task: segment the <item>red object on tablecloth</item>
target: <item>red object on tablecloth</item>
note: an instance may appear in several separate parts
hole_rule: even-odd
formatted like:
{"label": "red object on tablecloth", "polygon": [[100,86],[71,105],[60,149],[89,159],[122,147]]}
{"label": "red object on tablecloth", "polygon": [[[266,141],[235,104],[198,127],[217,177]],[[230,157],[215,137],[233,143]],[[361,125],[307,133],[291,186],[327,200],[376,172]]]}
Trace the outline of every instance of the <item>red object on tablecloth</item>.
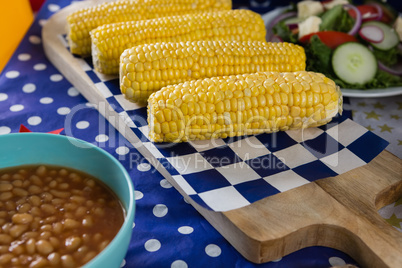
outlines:
{"label": "red object on tablecloth", "polygon": [[[33,132],[27,128],[27,127],[22,124],[21,123],[19,131],[20,133],[27,132]],[[65,128],[62,128],[48,132],[46,133],[55,134],[60,134],[64,129]]]}
{"label": "red object on tablecloth", "polygon": [[31,7],[33,11],[34,12],[40,11],[39,10],[44,2],[44,0],[30,0]]}

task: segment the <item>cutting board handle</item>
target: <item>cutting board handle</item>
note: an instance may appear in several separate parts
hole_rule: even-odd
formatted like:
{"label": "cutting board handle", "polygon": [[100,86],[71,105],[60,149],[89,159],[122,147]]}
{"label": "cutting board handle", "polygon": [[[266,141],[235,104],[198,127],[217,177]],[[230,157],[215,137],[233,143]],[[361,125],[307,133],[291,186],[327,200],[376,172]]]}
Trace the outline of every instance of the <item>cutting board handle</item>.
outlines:
{"label": "cutting board handle", "polygon": [[244,256],[249,260],[256,263],[260,263],[274,260],[306,247],[313,246],[325,246],[340,250],[350,255],[363,267],[401,267],[402,261],[402,234],[386,222],[378,213],[378,209],[393,202],[402,196],[402,161],[388,152],[384,151],[369,164],[333,178],[328,178],[316,181],[282,193],[265,198],[245,207],[210,216],[201,208],[196,208],[209,218],[212,225],[221,232],[228,241]]}
{"label": "cutting board handle", "polygon": [[[402,264],[402,234],[385,221],[380,215],[374,211],[368,215],[350,216],[347,217],[349,222],[343,222],[341,230],[339,233],[343,244],[339,249],[350,255],[363,267],[382,267],[399,268]],[[339,247],[339,240],[337,244]]]}
{"label": "cutting board handle", "polygon": [[362,265],[369,267],[402,267],[402,233],[395,229],[378,214],[378,210],[384,206],[394,202],[402,196],[402,168],[401,161],[388,152],[384,151],[374,161],[362,168],[354,170],[353,176],[347,173],[341,175],[335,180],[328,180],[318,181],[317,184],[325,191],[345,208],[344,212],[348,212],[346,216],[347,221],[339,222],[339,225],[348,230],[354,237],[354,247],[348,247],[346,252],[356,259]]}

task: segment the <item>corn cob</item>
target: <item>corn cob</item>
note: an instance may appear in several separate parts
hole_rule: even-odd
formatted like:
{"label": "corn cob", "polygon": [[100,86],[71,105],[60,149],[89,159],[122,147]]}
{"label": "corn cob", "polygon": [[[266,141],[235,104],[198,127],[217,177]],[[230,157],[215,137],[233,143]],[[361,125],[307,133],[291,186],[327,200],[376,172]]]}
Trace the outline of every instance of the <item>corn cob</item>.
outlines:
{"label": "corn cob", "polygon": [[302,71],[298,72],[265,72],[201,79],[168,86],[150,96],[148,102],[148,123],[150,128],[149,137],[153,142],[178,142],[258,134],[317,126],[328,123],[337,113],[342,111],[342,97],[339,89],[332,80],[319,73]]}
{"label": "corn cob", "polygon": [[119,64],[120,56],[124,50],[138,45],[165,42],[183,42],[199,40],[224,40],[241,41],[254,40],[265,41],[265,25],[260,15],[248,10],[228,10],[230,11],[210,12],[179,16],[167,17],[148,20],[124,22],[112,24],[107,24],[99,27],[91,31],[92,51],[92,56],[95,69],[106,74],[117,74],[119,71]]}
{"label": "corn cob", "polygon": [[171,16],[210,11],[228,10],[231,9],[231,0],[205,0],[201,1],[193,0],[124,0],[104,3],[91,7],[81,9],[73,13],[67,17],[67,31],[70,49],[72,53],[83,56],[90,55],[91,51],[91,44],[90,31],[101,25],[126,21],[136,21]]}
{"label": "corn cob", "polygon": [[209,77],[257,72],[258,71],[297,71],[304,70],[306,57],[304,50],[301,46],[289,43],[270,43],[258,41],[194,41],[183,43],[161,43],[140,45],[124,51],[120,59],[120,89],[127,99],[134,102],[146,102],[150,94],[165,86],[191,80]]}

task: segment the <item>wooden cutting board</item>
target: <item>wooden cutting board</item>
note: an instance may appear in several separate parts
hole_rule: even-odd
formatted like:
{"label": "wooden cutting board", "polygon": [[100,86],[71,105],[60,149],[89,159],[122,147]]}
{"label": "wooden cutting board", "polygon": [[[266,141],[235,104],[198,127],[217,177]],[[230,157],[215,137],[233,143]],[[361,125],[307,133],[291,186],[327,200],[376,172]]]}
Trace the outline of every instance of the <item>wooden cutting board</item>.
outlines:
{"label": "wooden cutting board", "polygon": [[[187,196],[162,165],[154,165],[175,188],[248,260],[257,263],[272,261],[305,247],[314,246],[326,246],[340,250],[350,255],[364,267],[402,267],[402,234],[392,227],[378,214],[377,210],[402,196],[402,160],[386,151],[384,151],[369,164],[333,178],[327,178],[281,193],[266,198],[245,207],[225,212],[215,212],[200,206]],[[88,1],[74,4],[63,9],[49,19],[43,28],[42,34],[43,44],[47,57],[59,70],[99,111],[106,119],[114,118],[109,122],[134,144],[141,144],[139,140],[113,109],[105,109],[108,103],[63,44],[60,36],[66,33],[66,16],[75,10],[94,4]],[[158,162],[144,146],[137,146],[138,151],[152,163]]]}

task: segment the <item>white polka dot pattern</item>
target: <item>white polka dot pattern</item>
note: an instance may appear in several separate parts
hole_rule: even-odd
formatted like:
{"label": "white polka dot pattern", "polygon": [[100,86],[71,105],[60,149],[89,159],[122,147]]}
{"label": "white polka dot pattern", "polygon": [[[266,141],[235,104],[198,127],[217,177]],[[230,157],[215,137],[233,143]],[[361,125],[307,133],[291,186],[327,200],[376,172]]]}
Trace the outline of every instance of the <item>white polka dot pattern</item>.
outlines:
{"label": "white polka dot pattern", "polygon": [[129,148],[125,146],[121,146],[116,149],[116,153],[119,155],[125,155],[129,153]]}
{"label": "white polka dot pattern", "polygon": [[17,71],[10,71],[6,72],[5,76],[10,79],[18,78],[17,77],[21,74]]}
{"label": "white polka dot pattern", "polygon": [[339,257],[330,257],[328,261],[329,261],[329,263],[333,266],[342,266],[346,265],[345,261]]}
{"label": "white polka dot pattern", "polygon": [[5,126],[0,126],[0,135],[7,134],[8,134],[12,131],[11,130],[9,127]]}
{"label": "white polka dot pattern", "polygon": [[161,247],[161,242],[160,244],[159,240],[155,239],[149,239],[149,240],[145,242],[144,246],[147,251],[152,252],[158,251]]}
{"label": "white polka dot pattern", "polygon": [[213,257],[219,257],[217,256],[221,255],[221,248],[218,246],[214,244],[210,244],[206,246],[205,251],[208,256]]}
{"label": "white polka dot pattern", "polygon": [[109,140],[109,137],[107,135],[103,134],[100,134],[96,136],[95,139],[97,142],[105,142]]}
{"label": "white polka dot pattern", "polygon": [[89,123],[88,121],[79,121],[78,123],[77,121],[76,127],[79,129],[84,129],[88,128],[90,124]]}
{"label": "white polka dot pattern", "polygon": [[18,55],[18,60],[23,61],[27,61],[31,59],[31,55],[29,54],[23,53]]}
{"label": "white polka dot pattern", "polygon": [[18,112],[23,110],[24,108],[24,106],[20,104],[16,104],[14,105],[13,105],[10,107],[10,111],[14,112]]}
{"label": "white polka dot pattern", "polygon": [[60,8],[60,6],[55,4],[49,4],[48,7],[49,11],[54,12],[58,11]]}
{"label": "white polka dot pattern", "polygon": [[22,89],[24,91],[22,92],[29,93],[33,93],[36,89],[36,85],[31,83],[27,83],[29,84],[25,84]]}
{"label": "white polka dot pattern", "polygon": [[31,35],[30,37],[29,35],[29,40],[32,44],[36,45],[41,44],[41,38],[35,35]]}
{"label": "white polka dot pattern", "polygon": [[45,104],[49,104],[53,102],[53,99],[49,97],[44,97],[40,99],[40,103]]}
{"label": "white polka dot pattern", "polygon": [[143,193],[137,190],[135,190],[134,197],[135,195],[135,200],[139,200],[143,198],[144,194],[143,196]]}
{"label": "white polka dot pattern", "polygon": [[78,90],[76,88],[72,87],[68,89],[67,94],[72,97],[78,96],[80,94]]}
{"label": "white polka dot pattern", "polygon": [[158,204],[154,206],[153,211],[154,216],[158,217],[158,218],[166,216],[166,215],[168,212],[168,207],[167,209],[166,205],[162,204]]}
{"label": "white polka dot pattern", "polygon": [[47,67],[45,64],[40,63],[33,66],[33,68],[34,70],[39,71],[45,70]]}
{"label": "white polka dot pattern", "polygon": [[170,184],[170,182],[165,179],[161,180],[160,183],[161,187],[166,188],[166,189],[174,187]]}
{"label": "white polka dot pattern", "polygon": [[195,230],[192,227],[188,226],[183,226],[179,228],[178,229],[179,233],[184,234],[190,234]]}
{"label": "white polka dot pattern", "polygon": [[29,118],[28,119],[28,124],[34,126],[38,125],[42,122],[42,118],[38,116],[33,116]]}
{"label": "white polka dot pattern", "polygon": [[71,108],[65,107],[61,107],[57,109],[57,113],[60,115],[65,115],[69,114],[71,110],[69,109]]}
{"label": "white polka dot pattern", "polygon": [[178,260],[174,261],[171,265],[171,268],[187,268],[188,266],[186,262],[182,260]]}
{"label": "white polka dot pattern", "polygon": [[62,80],[63,78],[63,76],[59,74],[54,74],[50,76],[50,80],[54,82],[58,82]]}
{"label": "white polka dot pattern", "polygon": [[94,108],[95,106],[95,105],[89,102],[88,102],[84,104],[86,105],[85,106],[89,107],[90,108]]}
{"label": "white polka dot pattern", "polygon": [[147,163],[142,163],[138,165],[137,168],[139,171],[145,172],[150,170],[151,169],[151,165]]}
{"label": "white polka dot pattern", "polygon": [[0,101],[4,101],[8,99],[8,95],[5,93],[0,93]]}
{"label": "white polka dot pattern", "polygon": [[39,25],[43,27],[47,21],[48,20],[42,19],[39,20]]}

